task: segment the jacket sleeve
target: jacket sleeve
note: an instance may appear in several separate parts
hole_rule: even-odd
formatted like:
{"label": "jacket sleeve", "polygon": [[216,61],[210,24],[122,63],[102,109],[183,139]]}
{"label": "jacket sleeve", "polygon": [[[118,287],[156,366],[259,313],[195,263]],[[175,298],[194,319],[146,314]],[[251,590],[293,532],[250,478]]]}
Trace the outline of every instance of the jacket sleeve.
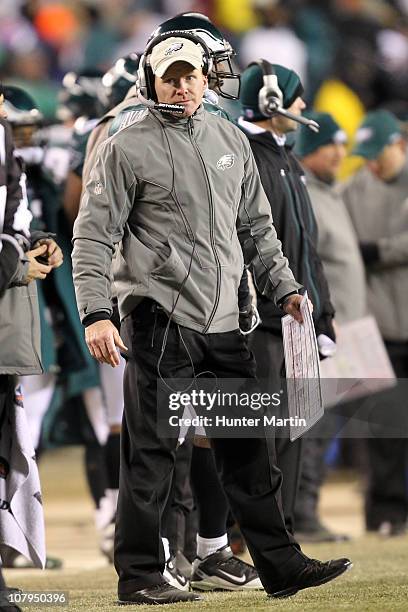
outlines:
{"label": "jacket sleeve", "polygon": [[8,288],[10,281],[18,266],[19,258],[19,254],[15,247],[10,243],[2,240],[2,248],[0,254],[0,296],[1,298],[7,288]]}
{"label": "jacket sleeve", "polygon": [[319,288],[319,294],[321,302],[320,315],[316,322],[316,329],[319,325],[319,322],[321,318],[325,321],[323,325],[326,326],[327,319],[331,319],[334,317],[335,311],[334,307],[331,301],[330,292],[326,276],[324,271],[322,262],[320,256],[317,251],[318,235],[318,231],[316,228],[316,233],[314,237],[314,241],[309,243],[310,252],[310,256],[314,261],[314,268],[316,276],[316,280]]}
{"label": "jacket sleeve", "polygon": [[302,287],[295,280],[282,251],[281,243],[277,237],[273,224],[270,206],[262,186],[253,155],[249,148],[249,144],[245,143],[247,158],[245,164],[245,174],[241,189],[242,193],[238,212],[237,229],[246,264],[252,266],[254,281],[257,289],[261,294],[277,303],[285,296]]}
{"label": "jacket sleeve", "polygon": [[100,311],[112,315],[111,292],[111,264],[115,246],[122,239],[126,223],[136,195],[137,187],[136,177],[125,155],[118,145],[110,139],[101,145],[96,162],[90,173],[90,177],[82,196],[79,214],[75,222],[73,240],[74,247],[72,257],[74,282],[79,313],[82,321],[88,315]]}
{"label": "jacket sleeve", "polygon": [[376,268],[386,269],[398,266],[407,265],[408,261],[408,198],[401,205],[398,213],[399,221],[399,228],[401,231],[393,233],[392,237],[382,237],[375,243],[378,248],[378,260],[376,263]]}
{"label": "jacket sleeve", "polygon": [[392,236],[392,238],[386,237],[380,238],[378,242],[379,259],[378,263],[381,268],[389,268],[397,266],[406,265],[408,262],[408,230]]}
{"label": "jacket sleeve", "polygon": [[0,119],[0,149],[2,153],[0,157],[0,296],[5,291],[24,268],[21,262],[24,257],[24,253],[20,244],[20,237],[24,240],[27,236],[28,228],[24,235],[20,236],[20,221],[25,216],[18,213],[22,203],[23,197],[20,180],[21,176],[21,169],[14,155],[10,126],[4,121]]}
{"label": "jacket sleeve", "polygon": [[316,303],[314,315],[316,332],[325,333],[334,339],[334,333],[331,320],[333,319],[335,312],[331,299],[329,287],[320,255],[318,251],[319,235],[319,230],[309,191],[301,178],[304,174],[302,167],[296,157],[292,156],[292,162],[295,166],[299,179],[300,188],[304,191],[304,197],[303,199],[305,207],[303,210],[304,222],[307,220],[306,228],[307,230],[305,238],[308,242],[309,257],[312,268],[314,280],[317,286],[320,303],[320,308],[316,309]]}
{"label": "jacket sleeve", "polygon": [[30,233],[30,223],[32,219],[32,215],[28,207],[28,202],[20,162],[15,158],[10,127],[6,122],[0,122],[0,129],[3,133],[5,140],[5,181],[7,197],[7,201],[4,215],[3,232],[16,237],[19,242],[28,246],[28,240]]}

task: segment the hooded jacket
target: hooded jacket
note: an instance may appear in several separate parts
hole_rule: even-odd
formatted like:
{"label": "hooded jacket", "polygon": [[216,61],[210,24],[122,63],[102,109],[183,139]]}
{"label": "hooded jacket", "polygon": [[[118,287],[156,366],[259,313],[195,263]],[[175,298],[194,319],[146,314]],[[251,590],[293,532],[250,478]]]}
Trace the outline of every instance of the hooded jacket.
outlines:
{"label": "hooded jacket", "polygon": [[[317,333],[331,334],[331,320],[334,314],[327,283],[320,258],[316,250],[318,241],[317,226],[308,193],[303,169],[288,145],[278,145],[273,135],[268,130],[260,133],[247,134],[254,155],[265,192],[268,198],[278,237],[282,244],[283,251],[289,262],[290,267],[295,277],[306,289],[314,307],[313,315]],[[258,297],[258,308],[263,327],[268,329],[277,335],[281,335],[281,319],[284,313],[260,293]]]}
{"label": "hooded jacket", "polygon": [[149,297],[160,304],[175,322],[203,333],[225,332],[238,329],[237,293],[245,262],[252,263],[259,292],[267,299],[278,301],[299,287],[290,270],[273,226],[269,207],[248,142],[240,130],[224,119],[209,113],[201,106],[191,118],[164,117],[161,113],[147,108],[140,110],[132,124],[118,132],[102,144],[85,190],[74,231],[73,272],[81,320],[92,313],[112,314],[109,276],[114,245],[120,242],[119,254],[115,261],[115,280],[122,319],[133,310],[143,297]]}

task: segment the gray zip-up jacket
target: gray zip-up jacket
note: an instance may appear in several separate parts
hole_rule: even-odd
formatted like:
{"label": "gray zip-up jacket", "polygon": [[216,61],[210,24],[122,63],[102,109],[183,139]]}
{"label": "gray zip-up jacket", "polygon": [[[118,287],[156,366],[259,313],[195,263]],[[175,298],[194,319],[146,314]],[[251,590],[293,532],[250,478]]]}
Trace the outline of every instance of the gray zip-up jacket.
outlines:
{"label": "gray zip-up jacket", "polygon": [[224,119],[209,113],[200,107],[191,118],[172,118],[147,108],[140,111],[133,124],[123,129],[102,144],[84,192],[79,215],[74,227],[73,274],[81,320],[93,313],[111,314],[110,268],[115,244],[121,242],[114,269],[121,319],[130,313],[143,297],[149,297],[161,304],[177,323],[203,333],[225,332],[238,329],[238,308],[237,293],[245,262],[253,264],[255,281],[260,292],[276,301],[299,288],[288,266],[272,223],[269,203],[264,193],[248,141],[239,129]]}
{"label": "gray zip-up jacket", "polygon": [[[34,374],[43,372],[40,357],[40,325],[35,281],[26,286],[25,278],[29,267],[21,245],[28,245],[29,225],[31,218],[22,188],[21,168],[14,156],[11,129],[7,123],[0,118],[0,375],[25,374]],[[32,241],[48,236],[39,232]]]}
{"label": "gray zip-up jacket", "polygon": [[360,243],[374,243],[378,249],[378,260],[367,266],[366,270],[368,291],[368,307],[376,319],[384,339],[389,341],[408,342],[408,310],[407,306],[408,282],[408,155],[405,164],[400,174],[392,181],[386,183],[375,177],[367,167],[363,167],[340,188]]}
{"label": "gray zip-up jacket", "polygon": [[341,324],[364,317],[367,313],[367,302],[365,270],[358,243],[358,239],[345,204],[335,185],[329,184],[321,180],[312,172],[305,168],[306,183],[318,227],[318,234],[317,251],[321,259],[329,286],[331,298],[336,311],[336,321]]}

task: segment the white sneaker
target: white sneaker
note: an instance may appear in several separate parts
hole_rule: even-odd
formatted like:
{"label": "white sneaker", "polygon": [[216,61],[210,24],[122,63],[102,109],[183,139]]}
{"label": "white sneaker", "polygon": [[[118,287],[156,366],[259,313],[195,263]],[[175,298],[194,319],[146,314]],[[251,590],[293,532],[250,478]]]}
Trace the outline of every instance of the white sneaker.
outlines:
{"label": "white sneaker", "polygon": [[230,590],[228,591],[262,589],[263,587],[255,568],[234,556],[229,546],[225,546],[204,559],[196,558],[193,563],[192,577],[190,583],[192,588],[203,591],[218,590]]}
{"label": "white sneaker", "polygon": [[168,581],[170,585],[183,591],[188,591],[190,586],[188,580],[177,568],[174,555],[167,561],[163,574],[164,578]]}

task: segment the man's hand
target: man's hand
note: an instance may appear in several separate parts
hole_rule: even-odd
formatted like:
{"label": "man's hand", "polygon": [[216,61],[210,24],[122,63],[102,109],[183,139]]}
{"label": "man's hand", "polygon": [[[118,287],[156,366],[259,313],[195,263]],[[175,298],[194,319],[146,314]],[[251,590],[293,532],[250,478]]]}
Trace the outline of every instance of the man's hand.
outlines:
{"label": "man's hand", "polygon": [[58,267],[62,265],[63,261],[63,254],[61,249],[53,238],[45,238],[37,241],[35,245],[37,248],[37,245],[45,245],[47,248],[42,256],[48,260],[47,263],[53,269]]}
{"label": "man's hand", "polygon": [[[303,323],[303,318],[300,309],[301,303],[303,299],[303,296],[298,294],[293,294],[288,297],[284,302],[282,306],[283,311],[287,314],[291,315],[298,323]],[[308,299],[309,304],[312,312],[313,312],[313,306],[312,302]]]}
{"label": "man's hand", "polygon": [[91,355],[101,363],[106,363],[114,367],[118,366],[120,363],[119,355],[116,347],[125,351],[129,350],[124,344],[116,328],[110,320],[100,320],[86,327],[85,334],[86,342],[90,351]]}
{"label": "man's hand", "polygon": [[31,250],[26,253],[26,256],[29,262],[28,271],[25,280],[26,283],[29,283],[34,280],[41,279],[45,279],[52,269],[51,265],[46,265],[41,263],[37,261],[37,257],[45,256],[47,249],[47,245],[41,245],[36,248]]}

